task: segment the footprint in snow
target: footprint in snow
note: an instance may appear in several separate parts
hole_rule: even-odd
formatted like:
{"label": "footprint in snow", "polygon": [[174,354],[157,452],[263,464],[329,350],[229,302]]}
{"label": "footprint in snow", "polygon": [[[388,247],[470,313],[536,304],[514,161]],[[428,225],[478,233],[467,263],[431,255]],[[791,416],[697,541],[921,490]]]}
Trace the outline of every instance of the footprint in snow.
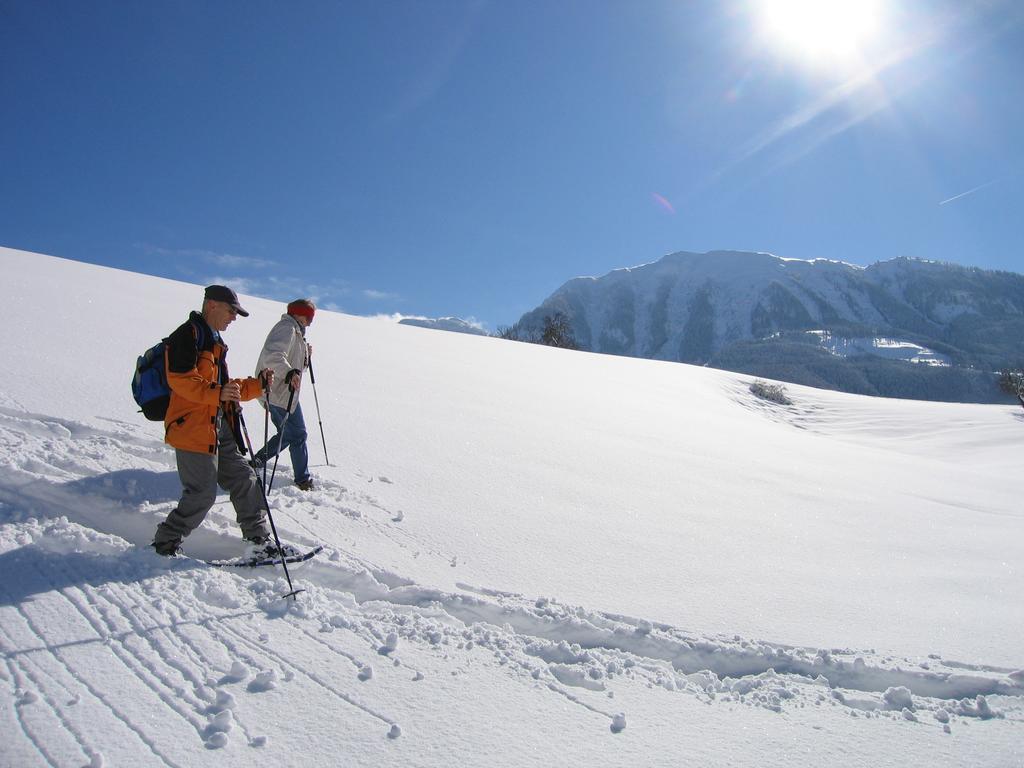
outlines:
{"label": "footprint in snow", "polygon": [[247,687],[247,691],[255,693],[268,691],[277,687],[277,673],[273,670],[267,670],[257,674]]}
{"label": "footprint in snow", "polygon": [[398,645],[398,635],[394,631],[388,634],[384,644],[378,649],[378,654],[384,656],[388,655],[396,650]]}
{"label": "footprint in snow", "polygon": [[611,733],[619,733],[626,728],[626,719],[624,713],[619,713],[612,718],[612,722],[610,726]]}
{"label": "footprint in snow", "polygon": [[29,690],[22,693],[17,699],[17,705],[29,705],[38,701],[39,697],[34,691]]}
{"label": "footprint in snow", "polygon": [[552,663],[549,667],[549,671],[557,680],[565,685],[584,688],[595,691],[601,692],[606,690],[606,685],[600,678],[598,670],[594,669],[589,671],[582,669],[575,665]]}
{"label": "footprint in snow", "polygon": [[230,692],[222,690],[218,690],[216,696],[215,701],[208,709],[208,713],[220,713],[229,710],[233,710],[236,705],[235,698]]}
{"label": "footprint in snow", "polygon": [[207,749],[213,750],[222,748],[227,745],[229,740],[227,735],[222,732],[218,732],[209,737],[204,743]]}
{"label": "footprint in snow", "polygon": [[206,733],[211,737],[216,734],[221,733],[228,733],[233,729],[234,725],[233,713],[230,710],[226,709],[212,715],[206,729]]}
{"label": "footprint in snow", "polygon": [[232,666],[229,672],[220,679],[219,684],[235,683],[240,682],[248,678],[250,674],[250,669],[246,665],[239,661],[235,661]]}

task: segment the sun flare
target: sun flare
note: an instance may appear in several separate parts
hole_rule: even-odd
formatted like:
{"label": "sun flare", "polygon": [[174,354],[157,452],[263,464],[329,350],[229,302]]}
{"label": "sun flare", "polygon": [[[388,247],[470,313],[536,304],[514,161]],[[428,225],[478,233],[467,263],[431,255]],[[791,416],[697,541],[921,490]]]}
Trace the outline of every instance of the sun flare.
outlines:
{"label": "sun flare", "polygon": [[881,25],[881,3],[877,0],[757,0],[756,9],[760,30],[768,44],[783,53],[815,63],[840,62],[861,57],[879,33]]}

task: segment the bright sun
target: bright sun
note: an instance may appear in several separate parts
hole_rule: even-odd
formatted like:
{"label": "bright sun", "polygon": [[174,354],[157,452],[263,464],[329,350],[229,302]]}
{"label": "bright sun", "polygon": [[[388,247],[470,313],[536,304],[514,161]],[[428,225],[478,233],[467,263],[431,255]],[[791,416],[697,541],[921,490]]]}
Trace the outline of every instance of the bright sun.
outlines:
{"label": "bright sun", "polygon": [[769,44],[784,53],[808,60],[816,64],[848,62],[861,56],[881,30],[881,0],[754,0],[760,29]]}

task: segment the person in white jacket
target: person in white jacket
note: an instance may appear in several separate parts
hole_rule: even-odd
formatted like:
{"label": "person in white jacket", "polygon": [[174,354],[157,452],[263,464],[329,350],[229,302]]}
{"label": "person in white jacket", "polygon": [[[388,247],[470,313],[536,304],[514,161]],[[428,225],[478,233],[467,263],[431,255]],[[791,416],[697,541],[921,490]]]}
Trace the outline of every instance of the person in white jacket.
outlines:
{"label": "person in white jacket", "polygon": [[307,433],[299,400],[299,395],[303,374],[308,365],[312,349],[305,339],[306,329],[312,324],[316,307],[310,299],[298,299],[287,304],[287,311],[269,332],[257,364],[257,372],[269,368],[274,372],[273,383],[269,391],[269,404],[265,394],[260,402],[270,409],[270,416],[278,432],[254,457],[254,466],[258,468],[263,466],[279,452],[288,449],[290,454],[295,483],[301,490],[313,490],[313,481],[308,469]]}

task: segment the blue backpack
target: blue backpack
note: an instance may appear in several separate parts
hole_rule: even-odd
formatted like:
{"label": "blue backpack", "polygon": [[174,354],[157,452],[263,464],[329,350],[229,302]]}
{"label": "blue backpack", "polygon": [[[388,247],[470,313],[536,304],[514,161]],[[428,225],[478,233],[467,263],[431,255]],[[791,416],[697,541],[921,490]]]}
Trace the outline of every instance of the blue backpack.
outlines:
{"label": "blue backpack", "polygon": [[[169,405],[171,391],[166,376],[166,351],[168,339],[165,338],[138,357],[132,383],[132,394],[141,411],[149,421],[163,421]],[[192,321],[193,331],[196,337],[197,349],[202,347],[202,329]]]}

